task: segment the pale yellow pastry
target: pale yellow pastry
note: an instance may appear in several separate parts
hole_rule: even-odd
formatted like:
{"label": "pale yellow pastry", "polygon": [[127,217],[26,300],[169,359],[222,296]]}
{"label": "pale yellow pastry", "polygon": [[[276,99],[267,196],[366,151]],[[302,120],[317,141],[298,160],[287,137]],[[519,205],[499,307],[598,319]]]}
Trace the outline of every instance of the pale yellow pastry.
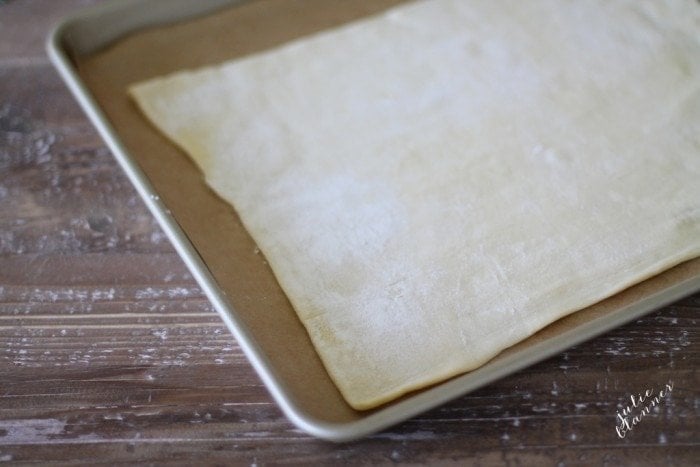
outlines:
{"label": "pale yellow pastry", "polygon": [[365,410],[410,391],[475,368],[550,323],[700,253],[700,6],[693,0],[551,1],[434,0],[410,3],[377,16],[212,68],[184,72],[135,85],[130,92],[149,119],[193,158],[217,194],[231,202],[272,267],[334,381],[352,407]]}

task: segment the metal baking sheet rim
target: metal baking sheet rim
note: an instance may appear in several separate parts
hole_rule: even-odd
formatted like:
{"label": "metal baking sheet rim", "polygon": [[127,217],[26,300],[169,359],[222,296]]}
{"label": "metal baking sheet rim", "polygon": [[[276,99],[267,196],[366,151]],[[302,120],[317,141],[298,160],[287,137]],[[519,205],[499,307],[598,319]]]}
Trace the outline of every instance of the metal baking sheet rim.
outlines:
{"label": "metal baking sheet rim", "polygon": [[299,408],[288,396],[284,383],[274,375],[262,349],[257,346],[251,334],[240,320],[209,272],[206,265],[159,197],[147,178],[133,160],[80,77],[70,58],[71,53],[83,54],[97,50],[135,30],[195,17],[225,6],[231,6],[247,0],[209,0],[205,2],[192,2],[188,0],[113,0],[97,6],[85,9],[65,19],[54,28],[47,40],[47,52],[54,66],[115,157],[122,169],[162,228],[180,256],[227,326],[267,388],[288,418],[299,428],[316,437],[334,441],[348,441],[368,435],[410,418],[556,354],[700,289],[700,277],[695,277],[667,288],[640,301],[565,332],[550,340],[535,345],[501,360],[432,387],[349,423],[330,423],[314,418]]}

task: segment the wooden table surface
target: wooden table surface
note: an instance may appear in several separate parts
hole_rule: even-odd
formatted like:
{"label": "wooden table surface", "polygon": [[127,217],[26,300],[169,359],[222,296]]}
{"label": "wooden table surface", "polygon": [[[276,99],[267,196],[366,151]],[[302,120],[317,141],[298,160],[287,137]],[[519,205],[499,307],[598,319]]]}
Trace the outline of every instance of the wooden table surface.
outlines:
{"label": "wooden table surface", "polygon": [[[0,461],[49,463],[98,462],[261,464],[276,462],[309,464],[366,463],[524,464],[697,465],[700,461],[700,343],[699,328],[700,294],[691,296],[627,325],[381,433],[356,442],[336,444],[311,438],[293,426],[272,400],[237,345],[46,58],[42,47],[50,25],[70,11],[98,0],[0,0]],[[630,404],[630,395],[661,389],[671,379],[674,389],[622,439],[615,433],[617,411]]]}

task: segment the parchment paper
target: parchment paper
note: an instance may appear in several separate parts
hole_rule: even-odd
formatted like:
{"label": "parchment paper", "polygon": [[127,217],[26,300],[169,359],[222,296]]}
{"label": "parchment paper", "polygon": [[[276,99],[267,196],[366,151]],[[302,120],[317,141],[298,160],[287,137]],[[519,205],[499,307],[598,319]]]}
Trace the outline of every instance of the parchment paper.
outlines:
{"label": "parchment paper", "polygon": [[[271,0],[248,4],[213,15],[173,26],[137,33],[92,56],[75,58],[81,74],[137,162],[159,192],[163,201],[191,240],[237,312],[243,319],[298,405],[319,418],[339,422],[354,420],[364,415],[354,411],[345,403],[323,368],[302,326],[253,242],[228,204],[217,197],[205,184],[199,172],[185,156],[147,123],[127,97],[126,90],[130,84],[177,70],[211,64],[266,49],[280,43],[378,11],[401,2],[397,1],[289,0]],[[492,364],[580,325],[605,316],[652,295],[670,284],[684,281],[700,273],[700,260],[685,264],[588,309],[561,320],[498,356]]]}

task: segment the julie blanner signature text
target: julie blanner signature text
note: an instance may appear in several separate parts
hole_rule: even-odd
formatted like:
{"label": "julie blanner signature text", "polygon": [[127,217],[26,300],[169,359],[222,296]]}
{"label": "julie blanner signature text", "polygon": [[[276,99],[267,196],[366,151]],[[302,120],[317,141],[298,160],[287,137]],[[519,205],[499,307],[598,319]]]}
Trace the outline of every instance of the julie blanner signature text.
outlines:
{"label": "julie blanner signature text", "polygon": [[644,393],[630,396],[631,404],[626,406],[622,410],[617,412],[616,423],[616,430],[617,434],[620,438],[624,438],[642,419],[650,413],[652,409],[661,403],[673,389],[673,383],[670,379],[666,386],[655,395],[652,389],[645,390]]}

